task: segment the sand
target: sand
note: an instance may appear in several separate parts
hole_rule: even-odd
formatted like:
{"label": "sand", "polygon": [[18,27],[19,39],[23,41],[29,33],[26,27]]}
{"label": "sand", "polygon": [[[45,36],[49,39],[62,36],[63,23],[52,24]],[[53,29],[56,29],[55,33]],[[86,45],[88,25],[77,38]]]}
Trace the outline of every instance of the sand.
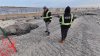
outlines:
{"label": "sand", "polygon": [[7,20],[12,19],[25,18],[33,17],[38,16],[39,17],[43,14],[40,12],[36,12],[32,13],[28,13],[16,14],[12,14],[0,15],[0,20]]}
{"label": "sand", "polygon": [[[41,17],[41,19],[40,19],[29,21],[30,23],[34,23],[34,22],[38,24],[39,26],[39,28],[34,29],[36,30],[31,30],[31,32],[27,34],[19,36],[12,36],[15,38],[16,42],[16,47],[18,51],[18,52],[11,56],[100,56],[100,44],[99,46],[100,40],[100,24],[98,24],[100,17],[99,15],[82,15],[80,16],[76,19],[75,20],[72,25],[70,29],[69,30],[68,35],[64,44],[65,45],[63,45],[57,42],[61,39],[60,27],[59,20],[59,18],[55,17],[53,17],[52,22],[50,24],[49,28],[51,33],[50,36],[46,36],[46,33],[44,32],[45,30],[45,25]],[[29,19],[28,17],[27,19]]]}
{"label": "sand", "polygon": [[1,19],[0,23],[0,27],[4,28],[11,25],[15,24],[17,21],[13,20],[9,20],[3,21]]}

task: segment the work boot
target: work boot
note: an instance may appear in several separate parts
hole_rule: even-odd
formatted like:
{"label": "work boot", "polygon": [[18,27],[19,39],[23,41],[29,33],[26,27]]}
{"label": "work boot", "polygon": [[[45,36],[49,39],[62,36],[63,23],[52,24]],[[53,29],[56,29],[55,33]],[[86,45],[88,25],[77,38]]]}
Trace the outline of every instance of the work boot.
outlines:
{"label": "work boot", "polygon": [[64,40],[60,40],[59,43],[63,44],[64,42]]}
{"label": "work boot", "polygon": [[49,31],[44,31],[47,32]]}
{"label": "work boot", "polygon": [[47,32],[47,36],[51,35],[50,34],[50,32]]}

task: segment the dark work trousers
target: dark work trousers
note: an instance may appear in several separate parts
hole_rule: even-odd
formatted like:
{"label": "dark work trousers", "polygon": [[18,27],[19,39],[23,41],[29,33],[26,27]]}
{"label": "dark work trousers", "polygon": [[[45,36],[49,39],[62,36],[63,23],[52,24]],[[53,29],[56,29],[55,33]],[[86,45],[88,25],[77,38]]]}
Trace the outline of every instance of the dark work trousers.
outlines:
{"label": "dark work trousers", "polygon": [[66,39],[69,28],[70,27],[66,28],[61,27],[61,32],[62,40],[61,38],[62,41]]}

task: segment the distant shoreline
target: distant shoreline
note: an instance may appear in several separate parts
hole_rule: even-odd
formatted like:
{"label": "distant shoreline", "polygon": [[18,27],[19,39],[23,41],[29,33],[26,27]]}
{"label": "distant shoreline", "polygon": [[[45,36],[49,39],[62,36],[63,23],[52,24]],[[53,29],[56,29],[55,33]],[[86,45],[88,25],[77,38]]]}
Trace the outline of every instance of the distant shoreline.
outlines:
{"label": "distant shoreline", "polygon": [[6,7],[0,7],[0,14],[4,15],[5,14],[17,14],[28,13],[33,12],[31,13],[36,12],[43,10],[41,9],[43,8],[31,7],[10,7],[4,6]]}
{"label": "distant shoreline", "polygon": [[0,20],[7,20],[11,19],[24,18],[37,16],[41,16],[43,14],[41,13],[35,12],[33,13],[28,13],[16,14],[10,14],[0,15]]}
{"label": "distant shoreline", "polygon": [[[41,8],[36,8],[32,7],[34,8],[30,7],[22,7],[24,8],[20,7],[13,7],[15,8],[11,7],[13,8],[9,7],[3,7],[1,8],[0,6],[0,20],[9,19],[14,19],[21,18],[32,17],[37,16],[41,16],[42,14],[43,9]],[[97,8],[72,8],[72,11],[75,12],[80,12],[78,11],[82,12],[92,10],[97,10]],[[49,10],[53,13],[51,14],[56,14],[63,13],[64,12],[64,8],[49,8]]]}

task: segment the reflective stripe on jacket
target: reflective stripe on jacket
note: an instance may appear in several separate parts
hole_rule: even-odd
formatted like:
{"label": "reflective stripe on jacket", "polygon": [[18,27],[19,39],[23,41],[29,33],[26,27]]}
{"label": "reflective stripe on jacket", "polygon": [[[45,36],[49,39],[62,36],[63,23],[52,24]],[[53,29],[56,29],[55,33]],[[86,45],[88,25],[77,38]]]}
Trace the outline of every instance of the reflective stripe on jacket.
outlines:
{"label": "reflective stripe on jacket", "polygon": [[53,16],[48,16],[48,15],[50,11],[47,11],[46,16],[47,17],[43,17],[44,19],[51,18]]}
{"label": "reflective stripe on jacket", "polygon": [[65,23],[64,20],[64,16],[61,17],[62,21],[59,23],[62,25],[71,25],[73,21],[73,15],[71,13],[71,19],[70,17],[71,21],[69,23]]}

